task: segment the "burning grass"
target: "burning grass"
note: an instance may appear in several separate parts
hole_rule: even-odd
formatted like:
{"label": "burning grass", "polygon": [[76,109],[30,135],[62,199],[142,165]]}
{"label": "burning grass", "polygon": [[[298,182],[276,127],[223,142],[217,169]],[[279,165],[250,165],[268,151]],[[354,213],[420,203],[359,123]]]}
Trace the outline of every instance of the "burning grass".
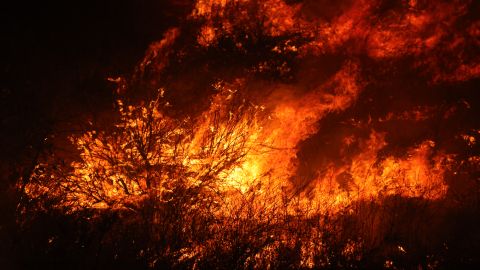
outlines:
{"label": "burning grass", "polygon": [[[447,192],[444,175],[451,161],[448,156],[430,153],[434,142],[428,141],[410,150],[404,158],[386,157],[380,158],[378,153],[386,144],[381,134],[373,130],[362,151],[344,166],[331,166],[323,176],[301,190],[292,183],[292,149],[284,146],[297,142],[304,134],[287,133],[271,123],[279,119],[288,119],[288,110],[283,107],[270,110],[247,100],[236,90],[222,84],[216,84],[217,93],[212,99],[210,107],[196,118],[174,119],[164,112],[170,107],[163,99],[163,89],[159,92],[157,98],[142,105],[127,105],[122,100],[117,102],[119,120],[113,127],[103,130],[91,130],[80,136],[70,138],[78,150],[78,156],[70,163],[62,162],[53,155],[37,166],[29,182],[24,188],[29,201],[23,206],[26,211],[43,209],[48,212],[54,209],[71,216],[81,216],[102,220],[106,214],[109,219],[105,242],[116,247],[113,232],[123,233],[132,230],[143,235],[145,242],[138,244],[135,256],[149,267],[207,268],[211,267],[253,269],[276,268],[347,268],[381,264],[392,267],[399,263],[408,263],[409,254],[406,250],[419,248],[417,241],[422,241],[422,247],[430,248],[428,227],[417,227],[418,236],[402,235],[405,222],[398,215],[419,219],[414,226],[425,226],[429,221],[428,216],[437,210]],[[424,256],[422,265],[439,262]],[[399,233],[398,240],[388,238]],[[414,209],[416,213],[410,217],[408,212]]]}
{"label": "burning grass", "polygon": [[[325,17],[312,1],[197,1],[184,27],[168,29],[163,39],[152,44],[131,78],[108,79],[117,84],[114,124],[99,127],[97,122],[81,134],[68,137],[75,150],[66,155],[53,151],[42,156],[27,181],[19,181],[18,188],[24,196],[19,207],[19,223],[26,228],[61,218],[71,233],[56,232],[43,243],[54,254],[61,254],[62,240],[73,250],[88,258],[81,268],[103,267],[173,269],[348,269],[360,268],[431,269],[479,265],[478,256],[472,253],[480,247],[478,236],[479,191],[478,123],[465,117],[475,113],[475,100],[448,91],[458,83],[469,89],[468,80],[478,77],[478,55],[466,56],[478,40],[478,23],[463,22],[462,18],[468,15],[468,1],[435,5],[427,1],[404,1],[391,7],[382,1],[356,1],[334,5],[335,13]],[[468,30],[452,34],[449,30],[464,24]],[[129,99],[127,93],[142,95],[141,100]],[[155,93],[151,99],[144,98],[141,91]],[[452,101],[436,98],[442,94],[446,97],[455,96]]]}

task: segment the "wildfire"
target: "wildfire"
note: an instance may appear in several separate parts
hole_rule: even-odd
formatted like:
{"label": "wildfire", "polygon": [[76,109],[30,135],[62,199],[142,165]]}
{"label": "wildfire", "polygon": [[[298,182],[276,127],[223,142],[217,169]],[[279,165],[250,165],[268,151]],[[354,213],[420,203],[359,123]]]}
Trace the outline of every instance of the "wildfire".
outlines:
{"label": "wildfire", "polygon": [[[196,118],[175,119],[167,116],[168,103],[163,101],[164,89],[158,98],[147,105],[125,106],[121,100],[118,105],[121,120],[112,134],[93,130],[73,140],[80,152],[80,160],[72,162],[70,172],[62,171],[62,175],[46,175],[40,164],[35,178],[61,178],[60,183],[45,190],[56,189],[58,194],[65,194],[64,203],[78,207],[102,207],[123,206],[125,200],[145,196],[153,191],[166,197],[173,190],[172,178],[185,178],[183,184],[190,187],[203,185],[207,178],[213,178],[206,186],[224,192],[232,188],[245,194],[258,184],[266,181],[276,189],[267,189],[278,198],[288,189],[288,196],[301,196],[305,203],[321,205],[324,210],[341,209],[356,200],[373,199],[389,195],[435,199],[441,198],[447,190],[443,180],[449,157],[440,153],[430,153],[436,142],[427,140],[405,151],[404,157],[383,156],[379,154],[386,145],[384,134],[372,130],[368,140],[362,141],[350,136],[343,139],[347,144],[360,143],[361,151],[341,165],[330,164],[317,168],[317,178],[306,187],[296,187],[297,156],[298,144],[321,131],[317,123],[326,116],[352,107],[367,83],[362,77],[360,64],[355,61],[347,61],[330,79],[305,94],[298,95],[295,88],[283,86],[264,101],[238,99],[237,89],[218,83],[214,87],[218,93],[211,100],[209,108]],[[372,14],[376,2],[362,1],[353,5],[342,15],[330,22],[309,20],[301,15],[301,5],[290,6],[279,0],[273,0],[259,5],[260,9],[266,11],[265,33],[273,37],[297,31],[309,41],[304,44],[293,45],[291,40],[287,40],[284,47],[275,47],[273,51],[280,54],[287,52],[302,55],[313,49],[319,53],[325,53],[350,40],[367,35],[366,51],[371,58],[399,57],[405,54],[421,55],[436,48],[443,35],[441,29],[423,39],[419,37],[433,25],[438,28],[432,16],[418,9],[413,1],[403,15],[395,14],[392,19],[371,30],[365,19]],[[218,39],[217,33],[233,33],[232,25],[245,22],[252,13],[242,13],[245,18],[229,18],[230,8],[247,6],[250,1],[198,1],[191,16],[195,19],[203,18],[207,20],[196,41],[202,46],[209,46]],[[155,60],[168,58],[170,48],[180,34],[180,30],[174,28],[166,34],[164,39],[152,45],[139,69],[141,74],[150,68],[159,72],[168,66],[168,62]],[[450,5],[433,11],[449,22],[463,12],[449,13]],[[429,111],[419,111],[404,114],[401,119],[424,120]],[[28,185],[27,192],[31,196],[38,196],[40,181]],[[390,114],[378,121],[389,121],[394,117]],[[220,19],[221,29],[213,27]],[[477,31],[469,31],[476,35]]]}
{"label": "wildfire", "polygon": [[[37,171],[40,182],[34,182],[26,188],[29,196],[39,196],[39,187],[49,178],[61,182],[41,193],[55,193],[64,195],[63,203],[76,209],[86,207],[124,207],[152,192],[166,200],[180,180],[188,189],[205,185],[222,193],[222,197],[228,197],[232,189],[245,194],[253,190],[277,198],[271,203],[278,203],[287,188],[292,197],[298,190],[290,180],[295,177],[296,145],[319,129],[314,125],[327,113],[348,107],[355,99],[361,88],[356,80],[357,66],[349,64],[320,89],[300,99],[287,96],[271,108],[250,104],[236,97],[236,91],[220,84],[216,86],[218,93],[212,100],[210,108],[196,119],[174,120],[162,112],[161,96],[146,106],[126,106],[120,100],[118,104],[121,121],[111,135],[93,130],[73,140],[80,152],[80,161],[71,162],[71,172],[53,170],[48,175],[40,164]],[[433,141],[425,141],[417,147],[408,150],[405,158],[380,157],[379,152],[387,145],[383,134],[373,131],[369,139],[362,143],[362,151],[343,166],[328,165],[325,173],[298,195],[306,204],[315,205],[322,211],[339,211],[357,200],[375,199],[391,195],[440,199],[448,189],[443,181],[443,174],[447,168],[448,156],[439,154],[432,156]],[[325,90],[335,84],[334,95]]]}
{"label": "wildfire", "polygon": [[[245,268],[251,264],[262,269],[261,260],[286,247],[300,252],[299,266],[310,268],[319,267],[318,258],[311,255],[327,251],[326,238],[331,236],[318,228],[332,231],[339,230],[325,219],[355,213],[365,201],[380,206],[392,198],[433,203],[454,195],[449,178],[463,166],[478,166],[479,159],[472,149],[478,145],[479,129],[457,129],[455,124],[441,124],[463,118],[463,112],[473,109],[464,98],[450,102],[456,94],[442,92],[437,94],[446,100],[431,100],[442,84],[450,86],[480,77],[480,56],[466,57],[480,45],[480,22],[462,21],[468,14],[469,1],[440,2],[424,1],[401,1],[390,8],[381,0],[346,1],[334,5],[334,11],[327,14],[314,1],[250,0],[197,0],[185,24],[166,31],[163,39],[152,44],[130,79],[121,77],[108,81],[118,84],[115,123],[108,127],[92,127],[81,135],[70,135],[77,152],[66,158],[53,153],[38,163],[24,190],[29,200],[71,214],[88,208],[129,211],[151,217],[151,223],[165,229],[162,234],[177,241],[166,216],[177,219],[183,231],[193,232],[198,227],[208,227],[208,234],[225,233],[219,239],[233,239],[230,248],[235,250],[238,241],[252,238],[240,229],[247,222],[269,229],[254,236],[263,241],[260,247],[242,258]],[[216,242],[206,237],[175,251],[176,260],[200,260]],[[360,260],[359,251],[368,240],[347,239],[337,253],[354,260]],[[128,97],[138,88],[156,97],[140,101]],[[291,231],[307,228],[301,244],[295,243]],[[466,150],[464,156],[451,150],[459,145],[458,140]],[[396,250],[406,255],[408,249],[395,242]],[[387,259],[384,267],[394,267],[393,260]],[[371,226],[374,231],[379,222],[375,216]],[[187,96],[191,104],[183,106]],[[330,237],[343,237],[342,232]],[[228,234],[234,228],[238,234]]]}

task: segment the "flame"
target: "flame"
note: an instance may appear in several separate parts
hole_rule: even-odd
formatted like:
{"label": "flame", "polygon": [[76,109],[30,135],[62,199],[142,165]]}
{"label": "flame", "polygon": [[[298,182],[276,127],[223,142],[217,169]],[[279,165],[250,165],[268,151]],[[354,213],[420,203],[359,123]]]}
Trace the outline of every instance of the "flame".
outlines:
{"label": "flame", "polygon": [[[215,42],[220,35],[235,36],[236,27],[246,27],[246,32],[253,31],[256,26],[252,25],[252,21],[262,21],[261,28],[264,34],[272,37],[291,34],[300,35],[302,41],[293,48],[300,55],[325,55],[342,52],[351,55],[365,54],[375,60],[392,60],[412,56],[417,58],[415,65],[430,74],[432,82],[451,81],[465,81],[479,76],[478,57],[468,58],[461,53],[478,45],[479,21],[473,21],[464,29],[459,29],[453,37],[449,32],[459,24],[463,16],[467,14],[469,1],[447,1],[418,3],[414,1],[404,1],[398,9],[379,15],[378,10],[382,3],[376,0],[354,1],[342,8],[341,14],[328,20],[314,14],[313,16],[307,13],[308,5],[303,3],[289,5],[280,0],[255,1],[251,0],[199,1],[198,0],[191,17],[197,20],[206,22],[198,37],[200,46],[208,46]],[[452,62],[444,63],[445,55],[458,55],[462,56],[449,58]],[[286,47],[292,47],[287,44],[293,40],[285,40]],[[243,37],[237,37],[237,41],[241,44]],[[247,33],[247,38],[251,38]]]}
{"label": "flame", "polygon": [[[140,210],[143,204],[153,200],[155,207],[188,207],[183,213],[201,209],[214,216],[216,231],[247,221],[269,224],[299,216],[302,221],[315,217],[349,213],[364,202],[382,203],[388,198],[415,198],[431,202],[446,199],[452,188],[446,179],[462,165],[479,166],[479,155],[460,157],[448,150],[437,131],[400,142],[403,125],[424,126],[436,119],[449,120],[462,116],[458,111],[471,109],[471,105],[463,99],[454,104],[428,102],[390,101],[396,97],[390,91],[404,91],[400,87],[427,88],[448,82],[453,85],[480,77],[480,57],[468,54],[480,45],[480,22],[462,22],[468,14],[469,1],[399,1],[394,8],[384,10],[383,1],[373,0],[348,1],[333,5],[335,10],[326,15],[317,9],[308,10],[316,1],[295,2],[279,0],[197,0],[184,27],[173,28],[165,32],[163,39],[150,46],[131,79],[132,83],[158,94],[154,99],[137,103],[121,97],[117,102],[117,119],[112,127],[94,128],[79,136],[70,136],[79,153],[62,165],[54,154],[38,164],[25,190],[28,197],[70,212],[91,208]],[[194,77],[206,77],[211,86],[202,94],[209,102],[196,113],[178,113],[174,97],[176,84],[185,70],[194,70]],[[310,239],[299,247],[302,267],[316,268],[313,255],[326,248]],[[282,244],[293,245],[290,235],[284,231],[248,259],[255,261],[269,255]],[[390,84],[390,75],[396,76],[400,65],[421,79],[420,86],[409,84],[389,88],[398,78]],[[479,131],[474,129],[454,135],[467,147],[477,147]],[[193,258],[209,249],[207,243],[179,250],[181,261]],[[361,242],[350,241],[340,250],[344,257],[357,257]],[[125,94],[130,86],[124,77],[107,79],[119,85],[118,94]],[[329,131],[328,120],[346,129]],[[231,68],[229,54],[234,55],[236,67]],[[378,97],[382,103],[379,110],[372,101]],[[397,244],[401,254],[411,250]],[[387,259],[384,266],[393,268],[393,261]],[[428,98],[412,94],[412,100]],[[305,151],[316,158],[303,158]],[[331,140],[323,142],[323,133]],[[311,147],[310,141],[321,142]],[[207,57],[219,58],[210,62]]]}
{"label": "flame", "polygon": [[335,206],[342,209],[356,201],[378,200],[387,196],[396,195],[406,197],[415,197],[433,200],[443,198],[447,192],[448,188],[444,181],[443,176],[448,166],[449,156],[440,154],[430,158],[431,150],[435,143],[431,141],[425,141],[415,148],[410,149],[405,158],[386,157],[378,161],[378,153],[386,144],[383,134],[373,131],[365,145],[365,150],[359,155],[354,157],[349,164],[341,167],[332,166],[322,179],[318,179],[313,190],[315,203],[322,207],[330,207]]}
{"label": "flame", "polygon": [[[348,62],[333,78],[317,90],[302,97],[293,97],[287,93],[268,108],[241,102],[237,108],[231,102],[237,102],[236,91],[220,84],[216,86],[218,93],[212,100],[210,108],[188,125],[188,119],[179,122],[167,116],[158,109],[159,99],[153,101],[147,106],[126,106],[119,100],[119,106],[122,119],[113,135],[91,131],[74,140],[80,152],[80,161],[71,162],[73,171],[65,176],[57,175],[43,175],[43,177],[65,177],[60,187],[62,195],[66,193],[66,202],[77,207],[100,207],[125,206],[130,199],[141,198],[153,190],[167,199],[175,184],[170,177],[185,177],[187,186],[205,185],[205,177],[214,179],[208,185],[215,187],[226,196],[231,189],[246,193],[259,184],[263,186],[257,191],[264,193],[268,191],[276,204],[286,188],[295,193],[295,188],[289,180],[295,176],[297,144],[318,131],[317,122],[328,113],[350,107],[363,88],[358,76],[358,66]],[[326,173],[314,181],[311,187],[299,194],[304,204],[315,205],[321,211],[338,211],[357,200],[375,199],[390,195],[431,199],[441,198],[447,190],[443,177],[447,157],[439,154],[432,157],[430,149],[434,146],[434,141],[425,141],[417,147],[409,150],[405,158],[385,157],[380,159],[378,153],[387,145],[383,134],[372,131],[369,139],[363,143],[363,150],[347,164],[342,166],[329,166]],[[28,187],[27,193],[39,192],[37,188]],[[265,118],[260,117],[264,111],[271,111]],[[169,171],[168,166],[179,172]],[[134,171],[137,166],[142,171]],[[351,141],[355,138],[344,138]]]}
{"label": "flame", "polygon": [[[331,77],[307,92],[300,92],[296,86],[282,85],[267,98],[259,101],[244,99],[239,107],[234,107],[238,89],[220,84],[214,86],[218,93],[211,100],[210,107],[196,118],[179,120],[167,116],[168,102],[160,106],[159,99],[145,106],[126,106],[119,102],[121,121],[113,135],[91,131],[73,140],[80,152],[80,160],[71,163],[72,172],[65,176],[65,182],[55,188],[68,190],[67,197],[76,201],[80,207],[97,205],[114,206],[125,197],[145,196],[152,188],[161,194],[171,192],[171,184],[156,186],[175,174],[165,169],[170,166],[188,172],[187,185],[199,185],[203,178],[215,171],[217,184],[222,191],[232,188],[246,194],[252,187],[268,178],[279,191],[289,190],[292,195],[300,190],[294,185],[298,164],[298,147],[301,142],[322,131],[317,124],[326,116],[353,106],[367,84],[362,75],[361,63],[353,58],[346,61]],[[442,52],[453,53],[469,46],[465,36],[478,43],[479,23],[475,22],[452,39],[447,33],[445,27],[454,25],[459,18],[466,13],[466,3],[419,4],[415,1],[404,2],[399,9],[385,17],[376,13],[380,1],[356,1],[341,7],[341,14],[325,19],[315,15],[306,15],[304,3],[288,4],[281,0],[254,1],[244,0],[198,0],[190,16],[190,20],[202,22],[196,40],[199,46],[210,47],[222,37],[235,36],[238,25],[247,26],[244,39],[236,39],[238,49],[248,39],[259,38],[248,34],[254,29],[250,22],[262,13],[263,19],[260,27],[264,35],[271,37],[298,34],[302,41],[288,39],[272,48],[272,52],[282,55],[292,53],[298,57],[310,54],[323,55],[344,50],[350,55],[360,52],[375,60],[395,59],[406,56],[419,57],[417,64],[434,70],[433,80],[467,80],[480,74],[477,62],[468,62],[461,59],[444,70],[435,70]],[[361,152],[339,164],[331,164],[317,170],[318,177],[299,195],[310,204],[338,206],[365,199],[391,195],[437,199],[445,195],[447,188],[443,181],[447,156],[440,153],[431,154],[434,142],[429,139],[406,151],[404,157],[383,156],[379,154],[387,145],[384,135],[372,129],[369,140],[363,141],[353,136],[346,136],[341,140],[348,146],[360,143]],[[167,67],[172,47],[182,32],[178,27],[166,32],[163,39],[151,45],[138,69],[138,74],[160,74]],[[424,121],[435,108],[425,107],[395,115],[390,113],[377,121],[405,120]],[[255,70],[269,68],[267,63],[261,63]],[[143,164],[145,168],[132,172],[137,164]],[[144,129],[153,129],[153,134],[146,134]],[[372,17],[377,18],[379,23],[371,24]],[[126,87],[123,79],[110,80],[121,83]],[[154,135],[162,137],[149,142]],[[230,157],[232,150],[238,157]]]}

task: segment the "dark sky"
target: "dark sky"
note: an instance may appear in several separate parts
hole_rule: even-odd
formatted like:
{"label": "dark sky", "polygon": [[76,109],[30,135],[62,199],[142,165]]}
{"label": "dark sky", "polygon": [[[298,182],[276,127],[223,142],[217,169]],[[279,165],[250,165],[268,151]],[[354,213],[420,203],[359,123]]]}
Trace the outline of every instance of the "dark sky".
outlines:
{"label": "dark sky", "polygon": [[1,131],[0,141],[2,148],[1,159],[12,161],[20,157],[25,149],[38,141],[54,122],[69,121],[100,111],[111,105],[113,86],[106,81],[107,76],[129,75],[151,42],[160,39],[166,28],[180,24],[179,18],[185,17],[190,9],[189,1],[145,0],[140,1],[108,0],[106,1],[11,1],[1,7],[1,50],[0,73]]}

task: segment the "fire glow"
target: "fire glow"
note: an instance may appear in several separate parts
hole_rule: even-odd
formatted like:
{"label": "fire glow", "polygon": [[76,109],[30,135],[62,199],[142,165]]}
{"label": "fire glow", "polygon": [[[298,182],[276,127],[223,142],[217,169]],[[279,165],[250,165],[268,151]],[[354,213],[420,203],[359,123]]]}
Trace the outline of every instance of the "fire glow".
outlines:
{"label": "fire glow", "polygon": [[[67,214],[75,214],[86,210],[135,212],[147,217],[153,233],[164,234],[151,237],[168,244],[150,258],[151,267],[164,255],[177,263],[192,260],[188,266],[194,269],[210,256],[209,252],[226,239],[259,238],[263,244],[234,261],[246,269],[279,268],[272,262],[282,245],[298,249],[300,259],[294,268],[326,268],[332,259],[327,251],[327,232],[346,238],[332,221],[363,211],[364,204],[383,205],[394,199],[431,205],[448,200],[453,193],[448,180],[463,166],[479,166],[479,157],[473,152],[464,157],[449,148],[447,141],[459,140],[472,150],[476,146],[480,132],[474,127],[463,128],[451,139],[444,139],[440,123],[461,117],[461,112],[470,110],[470,104],[464,100],[452,102],[429,100],[428,95],[444,85],[453,86],[477,79],[480,75],[480,55],[468,53],[480,45],[480,22],[461,22],[468,10],[470,1],[400,1],[390,9],[381,1],[342,1],[331,14],[325,16],[314,1],[252,0],[197,0],[186,22],[187,26],[171,28],[160,41],[151,44],[132,76],[108,79],[117,86],[114,124],[100,127],[94,123],[82,134],[68,135],[75,150],[66,157],[56,153],[46,156],[38,163],[27,184],[21,186],[31,203],[38,203],[40,209],[59,209]],[[360,249],[377,244],[381,229],[373,229],[357,238],[345,240],[338,252],[349,261],[361,261]],[[178,219],[179,230],[190,237],[200,227],[208,232],[204,238],[180,240],[172,225],[166,225],[169,215]],[[256,235],[230,236],[228,232],[246,224],[253,224],[267,228]],[[205,92],[195,97],[186,80],[204,76],[209,78]],[[151,96],[138,101],[128,95],[140,88]],[[294,223],[298,231],[306,225],[305,235],[297,236],[299,243],[290,235]],[[383,267],[393,268],[394,262],[386,258]],[[396,253],[408,253],[398,242]],[[464,25],[463,31],[451,32],[459,24]],[[371,229],[381,223],[374,216]],[[416,96],[423,89],[430,91]]]}

